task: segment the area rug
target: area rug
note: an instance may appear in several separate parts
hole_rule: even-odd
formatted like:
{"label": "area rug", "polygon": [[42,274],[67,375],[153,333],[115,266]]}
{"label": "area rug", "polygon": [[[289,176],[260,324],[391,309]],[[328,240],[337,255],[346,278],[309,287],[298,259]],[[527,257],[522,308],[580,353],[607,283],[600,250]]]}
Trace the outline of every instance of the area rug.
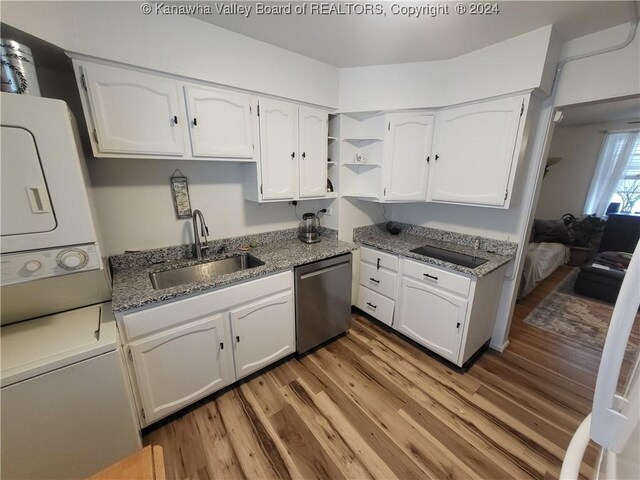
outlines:
{"label": "area rug", "polygon": [[[528,324],[553,333],[580,344],[602,351],[613,310],[613,305],[594,299],[573,293],[573,286],[580,269],[575,269],[563,280],[555,290],[542,300],[523,321]],[[640,345],[640,314],[638,314],[631,334],[627,348],[626,356],[634,357]]]}

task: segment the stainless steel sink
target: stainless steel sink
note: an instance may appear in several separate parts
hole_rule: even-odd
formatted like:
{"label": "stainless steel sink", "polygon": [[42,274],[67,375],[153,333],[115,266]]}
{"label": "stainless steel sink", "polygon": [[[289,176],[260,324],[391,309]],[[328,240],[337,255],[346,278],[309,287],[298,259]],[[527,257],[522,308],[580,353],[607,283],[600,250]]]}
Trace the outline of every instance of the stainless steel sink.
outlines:
{"label": "stainless steel sink", "polygon": [[171,270],[150,273],[150,279],[154,289],[164,289],[176,286],[190,283],[210,280],[214,277],[235,272],[257,267],[264,265],[264,262],[253,256],[245,253],[222,259]]}

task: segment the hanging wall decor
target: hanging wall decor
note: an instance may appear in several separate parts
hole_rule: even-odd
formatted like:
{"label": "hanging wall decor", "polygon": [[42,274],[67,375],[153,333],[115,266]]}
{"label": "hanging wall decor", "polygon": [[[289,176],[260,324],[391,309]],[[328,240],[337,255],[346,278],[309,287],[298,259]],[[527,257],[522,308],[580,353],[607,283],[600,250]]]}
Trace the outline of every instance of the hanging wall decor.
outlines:
{"label": "hanging wall decor", "polygon": [[177,218],[189,218],[192,216],[192,212],[190,202],[187,177],[182,174],[177,168],[170,179],[175,210]]}

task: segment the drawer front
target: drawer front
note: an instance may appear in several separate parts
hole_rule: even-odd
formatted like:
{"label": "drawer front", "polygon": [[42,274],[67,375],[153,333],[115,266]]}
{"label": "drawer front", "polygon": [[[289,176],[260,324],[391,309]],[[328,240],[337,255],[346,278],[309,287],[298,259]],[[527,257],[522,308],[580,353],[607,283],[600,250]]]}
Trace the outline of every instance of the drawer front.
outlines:
{"label": "drawer front", "polygon": [[372,264],[376,268],[385,268],[392,271],[397,272],[398,268],[398,255],[389,254],[373,248],[361,247],[361,260]]}
{"label": "drawer front", "polygon": [[392,325],[395,302],[363,286],[359,286],[358,301],[356,306],[365,312],[388,325]]}
{"label": "drawer front", "polygon": [[209,316],[213,313],[224,311],[239,305],[276,293],[293,288],[292,271],[278,274],[219,289],[214,291],[129,314],[125,314],[122,318],[121,324],[123,328],[126,342],[158,331],[165,330],[190,321]]}
{"label": "drawer front", "polygon": [[397,274],[385,269],[377,269],[374,265],[364,262],[360,262],[360,284],[378,293],[395,300],[396,285],[397,279]]}
{"label": "drawer front", "polygon": [[471,281],[470,278],[463,275],[450,272],[433,266],[407,259],[403,259],[403,275],[415,278],[437,287],[443,288],[450,291],[461,295],[467,297],[469,293]]}

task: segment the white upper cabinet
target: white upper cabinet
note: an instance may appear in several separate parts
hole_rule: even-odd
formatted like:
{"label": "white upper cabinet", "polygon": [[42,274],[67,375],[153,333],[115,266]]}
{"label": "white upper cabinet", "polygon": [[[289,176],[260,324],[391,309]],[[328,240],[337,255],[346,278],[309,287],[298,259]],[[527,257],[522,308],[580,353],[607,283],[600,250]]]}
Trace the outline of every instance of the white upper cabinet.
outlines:
{"label": "white upper cabinet", "polygon": [[319,109],[300,107],[298,115],[299,167],[299,198],[322,197],[326,195],[327,181],[327,156],[328,116],[327,112]]}
{"label": "white upper cabinet", "polygon": [[245,178],[245,198],[252,201],[265,202],[314,198],[322,198],[327,196],[328,140],[328,113],[320,109],[303,107],[290,103],[266,99],[258,99],[258,107],[260,152],[256,156],[258,164],[257,170],[249,166],[249,174]]}
{"label": "white upper cabinet", "polygon": [[85,63],[81,68],[82,76],[81,81],[87,89],[90,113],[93,123],[94,147],[97,153],[170,156],[179,157],[184,155],[182,123],[186,122],[180,97],[178,84],[173,80],[158,76],[101,65]]}
{"label": "white upper cabinet", "polygon": [[426,197],[434,122],[434,115],[410,113],[406,114],[386,114],[387,128],[385,132],[384,143],[383,176],[383,194],[384,200],[395,201],[425,201]]}
{"label": "white upper cabinet", "polygon": [[431,201],[508,208],[518,155],[518,145],[524,123],[521,119],[528,97],[518,96],[443,110],[437,114],[427,200]]}
{"label": "white upper cabinet", "polygon": [[261,152],[261,182],[262,200],[283,200],[292,199],[296,197],[297,161],[297,135],[298,123],[297,116],[298,110],[295,105],[279,101],[260,99],[259,105],[260,144]]}
{"label": "white upper cabinet", "polygon": [[254,144],[251,97],[244,94],[205,87],[195,86],[186,86],[185,91],[189,120],[189,129],[193,156],[201,157],[244,158],[249,159],[253,158],[254,150]]}

